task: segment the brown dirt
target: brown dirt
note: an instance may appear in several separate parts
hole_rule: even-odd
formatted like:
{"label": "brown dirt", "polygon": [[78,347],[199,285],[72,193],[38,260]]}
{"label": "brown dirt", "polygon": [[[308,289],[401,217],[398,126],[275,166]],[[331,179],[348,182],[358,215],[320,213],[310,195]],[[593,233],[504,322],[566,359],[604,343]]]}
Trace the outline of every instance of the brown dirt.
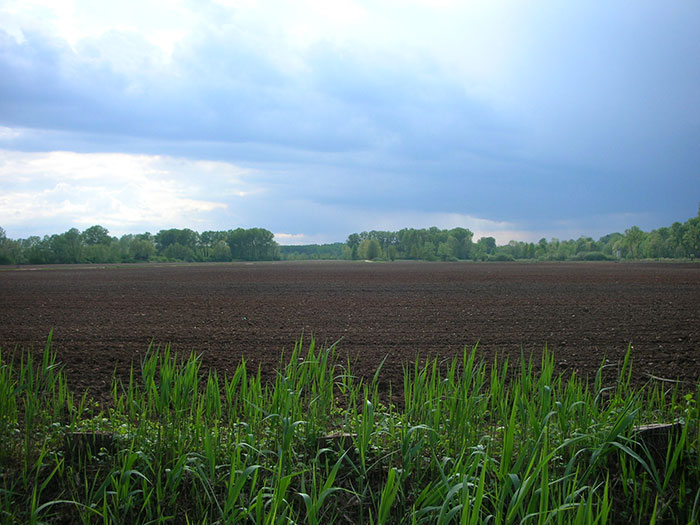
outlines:
{"label": "brown dirt", "polygon": [[489,361],[494,354],[519,358],[521,351],[538,357],[546,344],[554,353],[558,371],[576,370],[585,375],[595,374],[605,355],[613,363],[620,361],[631,343],[636,383],[648,380],[650,375],[681,380],[692,389],[700,376],[700,264],[554,263],[550,264],[488,263],[410,263],[284,262],[280,263],[24,268],[0,270],[0,345],[6,353],[14,348],[42,349],[49,331],[54,328],[52,346],[66,367],[70,384],[79,392],[88,386],[96,397],[105,397],[114,370],[121,376],[145,353],[150,341],[170,343],[178,353],[201,352],[204,364],[230,374],[243,358],[271,378],[278,365],[282,348],[289,350],[304,332],[306,338],[313,334],[319,343],[339,341],[340,354],[352,357],[356,374],[372,375],[384,356],[383,384],[401,385],[402,364],[420,355],[454,356],[479,341],[479,353]]}

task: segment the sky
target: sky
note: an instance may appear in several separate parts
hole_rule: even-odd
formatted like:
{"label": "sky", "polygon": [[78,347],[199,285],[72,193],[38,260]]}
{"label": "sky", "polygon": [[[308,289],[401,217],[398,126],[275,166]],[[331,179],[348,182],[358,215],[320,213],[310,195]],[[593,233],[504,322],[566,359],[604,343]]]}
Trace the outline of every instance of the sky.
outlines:
{"label": "sky", "polygon": [[494,236],[500,245],[512,240],[595,238],[636,225],[647,231],[696,216],[700,197],[700,4],[697,0],[593,2],[470,0],[138,0],[0,0],[0,226],[14,239],[103,225],[113,235],[186,227],[198,231],[261,227],[272,231],[280,244],[343,242],[353,231],[467,227],[478,237]]}

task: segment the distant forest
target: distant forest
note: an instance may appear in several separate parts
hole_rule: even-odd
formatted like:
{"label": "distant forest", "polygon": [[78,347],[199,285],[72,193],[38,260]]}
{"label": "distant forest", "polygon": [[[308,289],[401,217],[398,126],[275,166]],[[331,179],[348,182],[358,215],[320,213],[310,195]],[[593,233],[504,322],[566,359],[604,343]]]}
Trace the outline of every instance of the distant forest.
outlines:
{"label": "distant forest", "polygon": [[481,237],[474,243],[472,231],[464,228],[440,229],[435,227],[427,229],[403,229],[399,231],[373,231],[351,234],[345,243],[281,247],[281,258],[291,260],[318,259],[409,260],[452,261],[463,260],[488,261],[539,260],[543,261],[645,259],[693,259],[700,256],[700,208],[697,215],[684,223],[676,222],[669,226],[646,232],[634,225],[623,233],[610,233],[596,241],[589,237],[581,237],[575,240],[541,239],[536,243],[513,241],[499,247],[493,237]]}
{"label": "distant forest", "polygon": [[197,232],[190,229],[164,229],[154,235],[149,232],[134,235],[128,234],[118,238],[110,236],[106,228],[96,225],[81,232],[74,227],[65,233],[42,237],[35,236],[17,240],[7,239],[4,230],[0,227],[0,264],[62,264],[85,263],[122,263],[155,261],[166,262],[172,261],[197,262],[223,262],[236,260],[251,261],[280,260],[279,246],[274,240],[274,235],[270,231],[260,228]]}
{"label": "distant forest", "polygon": [[286,246],[279,246],[270,231],[260,228],[197,232],[189,229],[166,229],[156,233],[130,234],[119,237],[110,236],[106,228],[96,225],[83,231],[73,228],[62,234],[14,240],[7,238],[4,230],[0,227],[0,264],[45,264],[163,262],[173,261],[206,262],[293,260],[409,260],[454,261],[460,260],[491,261],[535,260],[548,261],[581,260],[694,259],[700,256],[700,208],[696,217],[648,232],[634,226],[621,233],[610,233],[596,241],[588,236],[574,240],[540,239],[537,243],[516,241],[498,247],[493,237],[481,237],[474,243],[472,232],[467,228],[441,229],[403,229],[399,231],[371,231],[351,234],[344,243]]}

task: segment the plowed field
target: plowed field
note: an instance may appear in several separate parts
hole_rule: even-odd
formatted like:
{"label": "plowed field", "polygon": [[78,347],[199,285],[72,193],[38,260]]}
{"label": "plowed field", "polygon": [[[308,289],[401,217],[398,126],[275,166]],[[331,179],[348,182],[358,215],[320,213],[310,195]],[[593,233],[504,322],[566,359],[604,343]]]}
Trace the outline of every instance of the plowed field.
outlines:
{"label": "plowed field", "polygon": [[78,392],[89,386],[94,396],[104,397],[114,371],[123,376],[132,362],[144,354],[151,340],[161,344],[169,343],[180,353],[201,352],[204,365],[230,373],[243,358],[272,378],[283,349],[290,350],[303,333],[307,340],[313,334],[318,343],[339,341],[339,353],[350,357],[356,374],[371,375],[386,356],[382,377],[383,385],[401,386],[401,365],[419,356],[452,356],[479,342],[479,353],[490,361],[493,354],[518,358],[522,352],[539,356],[545,344],[553,352],[559,370],[594,374],[605,355],[612,364],[620,361],[631,343],[636,383],[655,376],[694,384],[700,376],[700,264],[554,263],[550,264],[488,263],[414,263],[282,262],[278,263],[85,267],[15,268],[0,270],[0,344],[4,355],[16,347],[41,350],[50,330],[54,329],[52,346],[66,367],[70,383]]}

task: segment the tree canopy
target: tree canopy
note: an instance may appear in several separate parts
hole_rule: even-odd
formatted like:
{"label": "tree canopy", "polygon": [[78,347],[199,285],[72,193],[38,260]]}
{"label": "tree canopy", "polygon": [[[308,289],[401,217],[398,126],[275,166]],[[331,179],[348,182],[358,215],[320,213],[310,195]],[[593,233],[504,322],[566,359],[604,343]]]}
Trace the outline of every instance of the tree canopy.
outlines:
{"label": "tree canopy", "polygon": [[317,259],[357,259],[378,260],[415,259],[435,261],[476,260],[480,261],[547,260],[693,259],[700,257],[700,208],[696,217],[648,232],[634,225],[621,233],[611,233],[596,240],[583,236],[575,240],[541,239],[536,243],[515,240],[499,247],[493,237],[486,236],[473,241],[474,234],[467,228],[440,229],[435,227],[424,229],[407,228],[397,231],[367,231],[350,234],[345,243],[280,247],[270,231],[260,228],[197,232],[186,228],[161,230],[154,235],[149,232],[112,237],[106,228],[95,224],[82,232],[73,228],[61,234],[15,240],[9,239],[4,229],[0,226],[0,264],[99,263],[170,261],[212,262]]}
{"label": "tree canopy", "polygon": [[620,260],[676,258],[691,259],[700,257],[700,208],[697,215],[684,223],[676,222],[669,227],[663,227],[646,233],[637,226],[632,226],[623,233],[611,233],[597,240],[583,236],[575,240],[541,239],[536,243],[519,241],[511,241],[505,245],[498,247],[495,238],[488,236],[482,237],[473,243],[473,232],[464,228],[456,228],[449,230],[435,228],[421,229],[403,229],[399,231],[374,231],[350,234],[344,249],[344,259],[394,259],[503,261],[518,260]]}
{"label": "tree canopy", "polygon": [[4,229],[0,228],[0,264],[54,264],[142,262],[153,260],[166,261],[204,262],[211,261],[223,262],[237,260],[275,260],[280,258],[280,251],[272,233],[262,228],[239,229],[217,232],[208,231],[201,234],[190,229],[164,229],[153,235],[149,232],[135,235],[127,234],[119,238],[110,236],[107,229],[99,225],[94,225],[81,232],[75,227],[63,233],[44,237],[33,236],[26,239],[12,240],[7,238]]}

